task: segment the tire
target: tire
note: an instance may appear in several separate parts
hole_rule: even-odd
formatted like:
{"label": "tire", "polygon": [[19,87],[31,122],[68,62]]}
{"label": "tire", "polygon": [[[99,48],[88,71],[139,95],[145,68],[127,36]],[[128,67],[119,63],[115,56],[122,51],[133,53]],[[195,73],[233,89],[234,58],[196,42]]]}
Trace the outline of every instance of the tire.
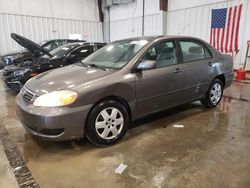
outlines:
{"label": "tire", "polygon": [[206,93],[204,98],[201,99],[201,103],[207,108],[212,108],[217,106],[221,100],[223,93],[224,86],[223,85],[222,81],[219,79],[214,79],[212,83],[210,84],[209,88]]}
{"label": "tire", "polygon": [[128,113],[125,107],[120,103],[116,101],[112,100],[106,100],[96,105],[90,113],[85,126],[85,135],[90,142],[97,146],[107,146],[112,145],[116,143],[120,140],[122,139],[126,132],[130,121]]}

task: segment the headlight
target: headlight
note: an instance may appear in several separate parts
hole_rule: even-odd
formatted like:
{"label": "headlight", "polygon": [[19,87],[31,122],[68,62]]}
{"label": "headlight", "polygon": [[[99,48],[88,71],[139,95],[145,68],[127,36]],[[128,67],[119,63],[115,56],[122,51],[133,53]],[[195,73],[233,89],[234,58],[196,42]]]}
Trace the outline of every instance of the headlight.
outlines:
{"label": "headlight", "polygon": [[77,97],[77,93],[73,91],[66,90],[62,90],[60,91],[56,91],[46,94],[42,95],[35,100],[33,104],[35,106],[50,107],[65,106],[71,104],[75,101]]}
{"label": "headlight", "polygon": [[17,70],[13,72],[13,74],[15,77],[22,76],[27,72],[31,70],[27,69],[20,69],[22,70]]}
{"label": "headlight", "polygon": [[14,73],[13,73],[15,77],[20,76],[22,76],[25,71],[14,71]]}

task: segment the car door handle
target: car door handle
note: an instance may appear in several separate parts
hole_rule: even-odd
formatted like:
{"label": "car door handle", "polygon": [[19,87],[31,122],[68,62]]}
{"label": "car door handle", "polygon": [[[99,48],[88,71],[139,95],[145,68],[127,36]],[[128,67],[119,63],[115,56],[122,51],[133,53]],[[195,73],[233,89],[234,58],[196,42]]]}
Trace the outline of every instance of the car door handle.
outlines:
{"label": "car door handle", "polygon": [[175,73],[181,73],[183,71],[181,69],[177,68],[176,69],[174,72]]}
{"label": "car door handle", "polygon": [[213,62],[209,62],[208,64],[211,68],[214,64]]}

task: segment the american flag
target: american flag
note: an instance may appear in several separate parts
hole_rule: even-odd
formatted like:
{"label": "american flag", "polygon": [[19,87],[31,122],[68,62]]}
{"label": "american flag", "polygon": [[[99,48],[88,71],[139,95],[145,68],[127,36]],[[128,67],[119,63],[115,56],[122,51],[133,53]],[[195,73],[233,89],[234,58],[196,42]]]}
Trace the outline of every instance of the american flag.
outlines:
{"label": "american flag", "polygon": [[238,45],[238,41],[239,27],[242,9],[242,4],[233,7],[217,9],[212,9],[212,17],[210,35],[210,44],[215,48],[222,52],[231,52],[233,53],[238,51],[239,50]]}

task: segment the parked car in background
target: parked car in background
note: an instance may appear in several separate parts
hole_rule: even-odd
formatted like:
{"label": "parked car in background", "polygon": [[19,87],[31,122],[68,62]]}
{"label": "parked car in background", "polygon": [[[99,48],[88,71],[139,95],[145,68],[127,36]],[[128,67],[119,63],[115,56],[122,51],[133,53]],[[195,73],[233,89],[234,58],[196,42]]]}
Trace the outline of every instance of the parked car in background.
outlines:
{"label": "parked car in background", "polygon": [[[41,57],[26,61],[17,65],[11,65],[4,68],[2,72],[5,85],[8,89],[18,92],[26,82],[28,80],[32,77],[37,75],[43,72],[56,68],[61,67],[75,63],[83,59],[89,55],[102,47],[106,45],[106,43],[102,43],[76,42],[61,46],[55,49],[50,52],[43,52],[47,53]],[[32,44],[27,41],[22,45],[33,49],[33,51],[42,51],[41,47],[38,48],[35,46],[32,47]]]}
{"label": "parked car in background", "polygon": [[125,134],[131,121],[162,110],[179,105],[199,100],[208,108],[216,107],[222,98],[223,90],[231,84],[234,76],[232,57],[228,55],[224,55],[202,40],[192,37],[170,36],[159,36],[157,37],[140,37],[113,42],[84,59],[81,64],[76,64],[41,74],[31,79],[26,83],[17,97],[17,113],[24,127],[32,134],[48,140],[63,140],[80,138],[86,136],[88,140],[98,146],[106,146],[118,142]]}
{"label": "parked car in background", "polygon": [[[39,57],[43,55],[43,53],[39,54],[41,53],[36,54],[32,53],[26,49],[18,51],[17,51],[4,54],[0,56],[0,69],[2,69],[6,66],[16,64],[23,62],[27,60],[31,60],[34,57]],[[77,42],[86,42],[85,40],[81,40],[65,39],[55,39],[53,40],[47,40],[39,42],[38,45],[39,45],[43,48],[49,52],[59,47],[60,46],[70,43]]]}

